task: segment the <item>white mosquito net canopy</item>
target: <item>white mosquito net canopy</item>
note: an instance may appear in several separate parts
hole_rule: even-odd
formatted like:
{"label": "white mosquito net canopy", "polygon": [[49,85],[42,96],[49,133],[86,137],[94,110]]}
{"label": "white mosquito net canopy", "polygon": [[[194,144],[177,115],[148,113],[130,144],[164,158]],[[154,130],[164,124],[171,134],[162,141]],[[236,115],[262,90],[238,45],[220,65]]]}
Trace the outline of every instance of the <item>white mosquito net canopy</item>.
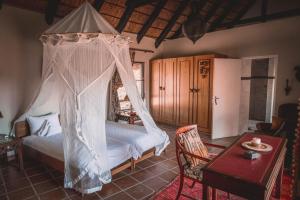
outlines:
{"label": "white mosquito net canopy", "polygon": [[65,187],[73,188],[83,193],[90,193],[101,189],[102,185],[111,182],[111,172],[108,164],[105,128],[108,86],[114,72],[117,68],[128,96],[136,112],[142,120],[147,132],[161,144],[156,147],[156,156],[160,154],[169,143],[169,139],[166,133],[157,127],[149,112],[145,106],[139,94],[133,74],[129,51],[129,38],[122,37],[89,3],[85,3],[47,30],[41,37],[43,45],[43,55],[42,84],[38,94],[26,112],[17,121],[23,120],[28,116],[36,116],[51,112],[60,112],[60,119],[64,137],[65,183]]}

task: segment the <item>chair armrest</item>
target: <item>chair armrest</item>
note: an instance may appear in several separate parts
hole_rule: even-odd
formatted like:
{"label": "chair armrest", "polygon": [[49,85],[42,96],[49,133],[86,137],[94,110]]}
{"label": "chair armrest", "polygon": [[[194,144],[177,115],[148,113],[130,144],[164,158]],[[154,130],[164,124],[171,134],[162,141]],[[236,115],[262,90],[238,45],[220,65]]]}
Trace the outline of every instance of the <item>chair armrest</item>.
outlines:
{"label": "chair armrest", "polygon": [[224,146],[215,144],[207,143],[204,142],[204,145],[217,148],[222,149],[226,149],[226,147]]}
{"label": "chair armrest", "polygon": [[261,131],[271,131],[272,125],[271,123],[257,123],[256,126],[257,129]]}
{"label": "chair armrest", "polygon": [[184,151],[182,152],[186,155],[189,155],[190,156],[198,159],[206,162],[210,162],[211,160],[211,159],[199,156],[186,151]]}

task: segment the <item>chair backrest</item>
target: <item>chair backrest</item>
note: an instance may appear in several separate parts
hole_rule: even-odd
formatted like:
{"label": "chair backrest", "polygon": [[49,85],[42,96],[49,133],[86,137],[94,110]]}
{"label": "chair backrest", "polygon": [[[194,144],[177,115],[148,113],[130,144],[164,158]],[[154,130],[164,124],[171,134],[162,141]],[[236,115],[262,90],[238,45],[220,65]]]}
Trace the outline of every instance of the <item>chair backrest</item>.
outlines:
{"label": "chair backrest", "polygon": [[193,124],[195,125],[189,125],[182,127],[178,128],[176,131],[175,141],[176,145],[176,153],[177,159],[179,166],[180,170],[184,169],[183,168],[183,164],[181,159],[181,155],[183,155],[184,158],[187,162],[186,156],[184,154],[185,150],[183,145],[180,140],[180,135],[184,134],[193,129],[197,129],[197,125]]}

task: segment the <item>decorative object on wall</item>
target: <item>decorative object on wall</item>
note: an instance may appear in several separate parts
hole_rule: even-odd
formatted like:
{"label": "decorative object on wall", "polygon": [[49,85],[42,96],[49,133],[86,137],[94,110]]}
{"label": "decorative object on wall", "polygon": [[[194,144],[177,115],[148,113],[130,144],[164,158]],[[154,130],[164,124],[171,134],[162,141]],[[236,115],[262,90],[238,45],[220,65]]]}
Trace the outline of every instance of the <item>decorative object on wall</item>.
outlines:
{"label": "decorative object on wall", "polygon": [[0,110],[0,118],[3,118],[2,112]]}
{"label": "decorative object on wall", "polygon": [[286,85],[285,90],[285,94],[287,97],[292,89],[290,85],[289,84],[289,79],[286,79]]}
{"label": "decorative object on wall", "polygon": [[199,61],[199,67],[200,73],[202,76],[202,78],[204,78],[208,75],[209,71],[209,60],[207,60],[201,61],[203,60]]}
{"label": "decorative object on wall", "polygon": [[188,38],[194,43],[199,39],[206,33],[208,28],[207,24],[203,18],[199,13],[201,5],[201,1],[193,0],[191,3],[191,8],[192,10],[190,15],[187,20],[183,23],[182,27],[182,31],[184,35]]}
{"label": "decorative object on wall", "polygon": [[300,82],[300,65],[296,66],[295,66],[294,70],[296,71],[295,74],[296,79]]}

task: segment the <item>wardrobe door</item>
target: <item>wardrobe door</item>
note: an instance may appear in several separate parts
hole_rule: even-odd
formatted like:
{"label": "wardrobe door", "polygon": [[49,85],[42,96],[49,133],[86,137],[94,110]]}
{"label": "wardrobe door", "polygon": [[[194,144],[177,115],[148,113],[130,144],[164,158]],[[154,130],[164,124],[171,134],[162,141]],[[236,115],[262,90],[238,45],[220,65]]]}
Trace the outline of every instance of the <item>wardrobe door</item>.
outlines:
{"label": "wardrobe door", "polygon": [[177,58],[177,92],[176,96],[177,112],[177,125],[181,126],[191,124],[192,122],[192,108],[193,94],[192,90],[193,86],[193,57],[183,57],[181,58]]}
{"label": "wardrobe door", "polygon": [[176,91],[176,58],[170,58],[168,59],[163,59],[163,63],[162,84],[162,103],[161,110],[162,108],[161,117],[161,122],[168,124],[176,124],[176,117],[175,113],[176,109],[175,107]]}
{"label": "wardrobe door", "polygon": [[211,97],[212,81],[212,71],[213,59],[209,58],[206,58],[202,56],[195,56],[194,59],[194,88],[193,117],[193,123],[197,124],[198,126],[199,131],[210,133],[211,131],[211,105],[210,101]]}
{"label": "wardrobe door", "polygon": [[162,100],[161,95],[162,92],[161,87],[162,70],[163,70],[162,64],[162,60],[153,60],[151,64],[151,68],[150,87],[150,107],[152,116],[155,121],[160,121],[161,119],[161,104]]}

